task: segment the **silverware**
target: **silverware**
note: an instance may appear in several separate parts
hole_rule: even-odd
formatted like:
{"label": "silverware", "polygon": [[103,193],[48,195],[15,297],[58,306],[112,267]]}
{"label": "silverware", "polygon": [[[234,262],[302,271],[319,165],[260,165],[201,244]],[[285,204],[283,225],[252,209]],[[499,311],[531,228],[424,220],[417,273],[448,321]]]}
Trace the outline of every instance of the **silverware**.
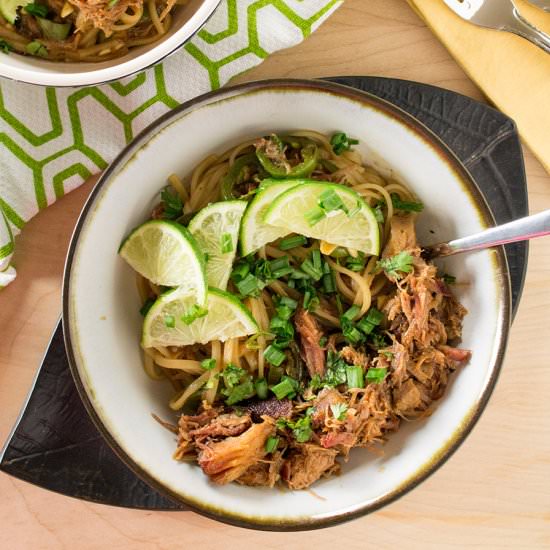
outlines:
{"label": "silverware", "polygon": [[[512,0],[444,0],[446,5],[462,18],[476,25],[488,28],[510,32],[520,36],[528,40],[542,49],[546,52],[550,54],[550,36],[537,29],[535,26],[530,23],[520,14]],[[536,0],[537,5],[543,5],[542,0]]]}
{"label": "silverware", "polygon": [[527,240],[547,235],[550,235],[550,210],[546,210],[537,214],[518,219],[508,223],[485,230],[476,234],[446,242],[424,247],[422,250],[422,256],[427,259],[453,255],[458,253],[487,248],[510,243]]}
{"label": "silverware", "polygon": [[545,11],[550,13],[550,0],[528,0],[530,3]]}

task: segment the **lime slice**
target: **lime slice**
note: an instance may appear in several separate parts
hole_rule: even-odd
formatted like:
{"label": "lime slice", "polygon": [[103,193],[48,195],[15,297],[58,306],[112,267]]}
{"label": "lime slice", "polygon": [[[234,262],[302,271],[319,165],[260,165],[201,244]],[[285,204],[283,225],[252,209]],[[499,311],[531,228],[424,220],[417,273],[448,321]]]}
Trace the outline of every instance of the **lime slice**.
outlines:
{"label": "lime slice", "polygon": [[205,304],[207,289],[205,274],[205,264],[204,257],[195,240],[186,228],[174,222],[162,220],[153,220],[145,223],[134,230],[121,245],[119,253],[130,265],[136,271],[156,285],[171,286],[178,286],[182,292],[189,295],[195,303]]}
{"label": "lime slice", "polygon": [[178,289],[170,291],[160,296],[146,315],[143,326],[142,343],[144,347],[159,346],[181,346],[199,343],[204,344],[214,340],[224,341],[228,339],[253,334],[260,330],[252,316],[243,304],[233,295],[218,289],[210,288],[208,292],[206,308],[207,314],[187,324],[182,319],[193,306],[193,299]]}
{"label": "lime slice", "polygon": [[[319,182],[309,182],[290,189],[277,197],[264,216],[264,223],[306,236],[326,241],[336,245],[359,250],[372,255],[379,255],[379,230],[377,222],[372,211],[363,199],[353,190],[343,185]],[[342,208],[322,209],[321,203],[341,204]]]}
{"label": "lime slice", "polygon": [[304,183],[304,180],[268,181],[264,180],[259,190],[252,201],[248,205],[242,220],[240,234],[240,246],[241,254],[245,256],[254,252],[266,244],[286,235],[291,232],[285,228],[275,227],[264,223],[263,218],[268,208],[279,195],[300,184]]}
{"label": "lime slice", "polygon": [[206,275],[208,285],[222,290],[226,289],[233,261],[235,257],[241,219],[248,203],[240,200],[233,200],[210,204],[195,215],[188,226],[190,232],[196,240],[201,250],[207,254]]}

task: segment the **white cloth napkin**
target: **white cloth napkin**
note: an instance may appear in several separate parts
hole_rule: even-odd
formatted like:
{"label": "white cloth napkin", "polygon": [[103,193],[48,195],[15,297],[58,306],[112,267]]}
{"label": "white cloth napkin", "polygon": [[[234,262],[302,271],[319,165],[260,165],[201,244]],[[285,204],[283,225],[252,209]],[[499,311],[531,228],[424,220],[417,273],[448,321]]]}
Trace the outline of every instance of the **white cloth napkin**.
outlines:
{"label": "white cloth napkin", "polygon": [[233,77],[257,65],[271,53],[300,43],[340,6],[343,0],[224,0],[204,28],[182,49],[154,68],[115,83],[79,89],[42,88],[4,80],[0,84],[0,288],[10,283],[16,276],[15,268],[10,264],[14,249],[14,237],[33,216],[79,185],[91,175],[102,170],[139,131],[168,110],[193,97],[221,86]]}

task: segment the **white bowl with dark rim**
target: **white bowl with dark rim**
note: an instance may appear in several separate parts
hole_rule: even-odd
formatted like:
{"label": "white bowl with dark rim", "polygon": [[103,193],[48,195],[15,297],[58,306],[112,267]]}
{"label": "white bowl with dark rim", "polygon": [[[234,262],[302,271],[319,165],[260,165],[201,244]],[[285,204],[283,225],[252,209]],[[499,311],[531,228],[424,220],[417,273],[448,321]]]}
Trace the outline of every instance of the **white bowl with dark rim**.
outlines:
{"label": "white bowl with dark rim", "polygon": [[399,431],[390,435],[382,457],[363,449],[354,449],[340,476],[321,480],[312,486],[314,492],[256,488],[235,485],[219,486],[210,482],[197,465],[172,460],[176,437],[153,420],[151,413],[174,421],[174,413],[166,406],[172,391],[167,385],[150,380],[141,367],[139,302],[133,271],[116,255],[119,244],[130,230],[148,218],[152,203],[171,172],[186,175],[203,157],[255,136],[306,128],[329,134],[341,130],[360,140],[358,147],[365,161],[407,183],[426,206],[417,222],[420,243],[431,243],[473,233],[493,224],[492,216],[473,179],[452,152],[427,128],[400,109],[372,95],[332,83],[302,80],[275,80],[245,84],[201,96],[168,113],[140,134],[115,160],[96,185],[80,217],[70,248],[64,277],[63,316],[66,343],[71,369],[81,396],[99,431],[126,465],[158,491],[207,516],[240,526],[274,530],[300,530],[331,525],[372,512],[411,490],[444,463],[470,432],[486,405],[502,364],[510,322],[510,294],[508,269],[502,247],[444,259],[442,269],[457,276],[456,294],[470,312],[465,320],[462,346],[472,350],[472,360],[453,375],[447,391],[428,418],[403,424]]}
{"label": "white bowl with dark rim", "polygon": [[22,82],[46,86],[63,87],[75,87],[99,84],[121,79],[152,66],[165,58],[189,41],[200,29],[214,12],[221,0],[190,0],[188,4],[177,7],[173,15],[173,22],[170,29],[164,36],[154,43],[133,48],[124,56],[100,62],[75,62],[53,61],[38,57],[17,54],[3,55],[0,64],[0,76]]}

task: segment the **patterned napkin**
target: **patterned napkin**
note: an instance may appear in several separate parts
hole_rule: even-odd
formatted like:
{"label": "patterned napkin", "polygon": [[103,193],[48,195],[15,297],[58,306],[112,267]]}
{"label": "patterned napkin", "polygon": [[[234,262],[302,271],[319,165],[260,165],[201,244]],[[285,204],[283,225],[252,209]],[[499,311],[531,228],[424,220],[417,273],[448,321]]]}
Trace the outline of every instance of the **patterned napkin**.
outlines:
{"label": "patterned napkin", "polygon": [[205,27],[182,49],[154,68],[118,82],[100,86],[75,89],[42,88],[4,80],[0,84],[0,289],[15,278],[16,272],[10,262],[14,249],[14,237],[31,217],[83,182],[91,175],[104,169],[114,157],[139,131],[168,110],[193,97],[221,86],[237,75],[257,65],[271,53],[298,44],[321,25],[324,20],[342,4],[343,0],[222,0],[220,6]]}

